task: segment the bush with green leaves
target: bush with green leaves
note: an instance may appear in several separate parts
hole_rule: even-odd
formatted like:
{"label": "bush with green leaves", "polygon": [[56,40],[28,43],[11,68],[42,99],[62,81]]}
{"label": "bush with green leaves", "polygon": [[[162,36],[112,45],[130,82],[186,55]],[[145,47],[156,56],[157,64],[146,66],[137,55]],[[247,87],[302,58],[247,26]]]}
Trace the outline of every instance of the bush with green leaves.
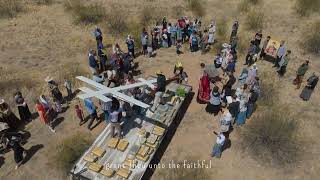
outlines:
{"label": "bush with green leaves", "polygon": [[264,23],[263,19],[264,21],[264,15],[263,11],[255,10],[251,10],[247,13],[245,25],[248,30],[261,30],[263,27]]}
{"label": "bush with green leaves", "polygon": [[294,8],[298,15],[303,16],[307,16],[311,13],[313,12],[317,12],[320,13],[320,0],[296,0]]}
{"label": "bush with green leaves", "polygon": [[23,4],[21,0],[0,0],[0,18],[10,18],[14,17],[19,13],[23,11],[23,8],[22,4]]}
{"label": "bush with green leaves", "polygon": [[316,21],[318,22],[313,23],[310,27],[306,29],[302,36],[302,47],[308,52],[318,54],[320,53],[320,21]]}
{"label": "bush with green leaves", "polygon": [[198,17],[202,17],[205,16],[206,12],[206,9],[204,3],[206,2],[203,0],[185,0],[187,4],[187,8],[196,16]]}

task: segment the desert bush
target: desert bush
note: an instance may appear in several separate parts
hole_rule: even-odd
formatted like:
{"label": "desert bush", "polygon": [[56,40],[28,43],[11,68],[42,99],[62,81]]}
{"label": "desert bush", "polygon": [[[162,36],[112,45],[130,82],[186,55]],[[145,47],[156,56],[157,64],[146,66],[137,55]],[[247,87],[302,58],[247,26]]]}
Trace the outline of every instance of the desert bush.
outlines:
{"label": "desert bush", "polygon": [[320,33],[319,35],[320,29],[320,21],[317,21],[308,28],[307,29],[302,35],[302,47],[307,51],[311,53],[320,53]]}
{"label": "desert bush", "polygon": [[64,173],[67,173],[81,156],[85,151],[85,150],[89,148],[92,142],[92,140],[88,134],[82,134],[78,133],[74,135],[65,139],[58,145],[57,146],[53,152],[55,154],[50,154],[51,162],[53,166],[54,167],[58,170]]}
{"label": "desert bush", "polygon": [[238,5],[237,7],[240,12],[247,12],[252,6],[257,5],[261,3],[261,0],[241,0]]}
{"label": "desert bush", "polygon": [[258,30],[263,28],[264,13],[262,11],[256,10],[250,10],[247,15],[245,24],[247,29],[250,30]]}
{"label": "desert bush", "polygon": [[238,40],[237,49],[239,53],[244,54],[245,54],[248,48],[249,48],[250,36],[249,38],[248,34],[243,33],[243,34],[238,35]]}
{"label": "desert bush", "polygon": [[101,22],[105,17],[105,10],[102,6],[98,4],[94,4],[86,5],[85,4],[82,0],[66,0],[64,4],[66,10],[71,11],[71,12],[74,16],[76,24],[77,23],[91,24],[93,23],[95,24]]}
{"label": "desert bush", "polygon": [[22,2],[21,0],[0,0],[0,18],[10,18],[14,17],[19,13],[23,11]]}
{"label": "desert bush", "polygon": [[216,26],[216,30],[217,38],[221,40],[225,40],[227,38],[227,34],[228,28],[226,19],[219,19],[218,21],[217,19]]}
{"label": "desert bush", "polygon": [[31,1],[39,5],[48,5],[53,3],[53,0],[33,0]]}
{"label": "desert bush", "polygon": [[275,81],[271,76],[270,78],[270,73],[265,72],[259,75],[260,80],[260,87],[261,91],[258,103],[259,106],[268,106],[272,107],[278,100],[279,96],[279,92],[278,90],[280,86],[280,84],[279,83],[275,83]]}
{"label": "desert bush", "polygon": [[128,28],[127,15],[122,12],[124,11],[120,8],[116,7],[111,7],[109,11],[107,12],[106,17],[106,19],[109,32],[116,36],[121,35],[128,30]]}
{"label": "desert bush", "polygon": [[134,38],[135,44],[135,48],[137,52],[142,48],[141,40],[140,38],[142,30],[142,28],[140,24],[136,22],[131,22],[133,23],[130,23],[128,27],[128,31],[127,34],[129,34]]}
{"label": "desert bush", "polygon": [[151,24],[156,24],[156,23],[161,21],[163,17],[159,9],[155,7],[145,6],[142,10],[140,16],[140,22],[143,26],[147,26]]}
{"label": "desert bush", "polygon": [[297,121],[293,120],[291,115],[288,114],[288,109],[286,109],[284,105],[279,107],[274,105],[268,107],[269,109],[262,112],[253,116],[252,122],[248,123],[245,127],[241,132],[242,138],[242,146],[244,150],[249,152],[256,160],[265,165],[288,165],[294,163],[299,157],[300,153],[302,149],[302,144],[297,135],[298,129],[297,131],[298,126]]}
{"label": "desert bush", "polygon": [[306,16],[313,12],[320,12],[320,0],[296,0],[295,5],[294,7],[297,14],[301,16]]}
{"label": "desert bush", "polygon": [[78,87],[80,82],[76,80],[76,77],[79,76],[86,74],[85,70],[84,69],[80,64],[76,64],[72,62],[69,62],[60,67],[58,71],[57,69],[58,75],[58,79],[61,84],[66,80],[70,80],[73,86],[74,87]]}
{"label": "desert bush", "polygon": [[183,16],[185,12],[185,8],[184,7],[180,5],[177,5],[173,7],[171,11],[171,14],[175,17],[177,18]]}
{"label": "desert bush", "polygon": [[204,0],[185,0],[187,4],[187,8],[196,16],[199,17],[203,17],[206,13],[206,9],[204,5]]}

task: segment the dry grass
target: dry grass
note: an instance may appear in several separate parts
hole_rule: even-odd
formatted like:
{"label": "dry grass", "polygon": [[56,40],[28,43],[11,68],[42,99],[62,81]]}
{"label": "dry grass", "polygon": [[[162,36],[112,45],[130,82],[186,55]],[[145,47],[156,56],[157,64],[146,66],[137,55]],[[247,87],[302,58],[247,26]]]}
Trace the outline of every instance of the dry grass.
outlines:
{"label": "dry grass", "polygon": [[14,17],[19,13],[23,11],[23,7],[22,4],[23,4],[22,0],[0,0],[0,18],[10,18]]}
{"label": "dry grass", "polygon": [[296,162],[299,157],[302,148],[302,144],[297,135],[298,130],[298,126],[297,121],[293,120],[292,116],[288,115],[288,109],[286,109],[284,105],[280,106],[276,106],[275,103],[271,108],[261,113],[254,115],[252,121],[246,125],[242,132],[242,142],[243,148],[251,154],[256,160],[265,165],[281,165],[279,166],[288,165]]}
{"label": "dry grass", "polygon": [[156,24],[156,23],[161,21],[163,17],[163,15],[158,8],[154,7],[146,6],[144,6],[139,16],[140,22],[143,26],[147,26],[152,24],[152,25]]}
{"label": "dry grass", "polygon": [[320,21],[318,21],[314,23],[308,28],[306,30],[302,35],[302,48],[303,48],[307,51],[311,53],[319,54],[320,52],[320,33],[319,35],[320,29]]}
{"label": "dry grass", "polygon": [[58,170],[63,173],[67,173],[81,156],[85,151],[88,147],[89,148],[92,142],[92,139],[89,134],[82,134],[79,133],[74,135],[63,140],[60,144],[55,147],[55,151],[50,151],[54,154],[50,154],[50,162],[51,162],[53,167],[54,167]]}
{"label": "dry grass", "polygon": [[263,11],[255,10],[250,10],[247,15],[245,25],[248,30],[258,30],[262,29],[264,24],[263,22],[264,18],[264,14]]}
{"label": "dry grass", "polygon": [[294,7],[297,14],[301,16],[307,16],[311,14],[313,12],[320,12],[320,0],[296,0],[295,5]]}
{"label": "dry grass", "polygon": [[53,3],[55,1],[53,0],[32,0],[32,2],[36,3],[38,5],[49,5]]}
{"label": "dry grass", "polygon": [[203,0],[185,0],[187,4],[187,9],[188,9],[192,12],[194,16],[198,17],[202,17],[206,15],[206,9],[204,3],[206,2]]}
{"label": "dry grass", "polygon": [[119,36],[124,34],[128,29],[128,23],[130,22],[127,22],[127,14],[123,13],[123,9],[114,5],[112,5],[110,9],[106,14],[106,21],[108,29],[112,35]]}
{"label": "dry grass", "polygon": [[101,22],[105,17],[105,10],[101,5],[96,3],[94,4],[92,4],[86,5],[84,1],[80,0],[68,0],[64,2],[64,7],[65,5],[66,10],[70,11],[73,15],[76,23],[93,24],[95,24]]}
{"label": "dry grass", "polygon": [[174,18],[178,18],[184,15],[185,15],[185,8],[184,7],[180,5],[177,5],[173,7],[171,11],[171,15],[172,14]]}

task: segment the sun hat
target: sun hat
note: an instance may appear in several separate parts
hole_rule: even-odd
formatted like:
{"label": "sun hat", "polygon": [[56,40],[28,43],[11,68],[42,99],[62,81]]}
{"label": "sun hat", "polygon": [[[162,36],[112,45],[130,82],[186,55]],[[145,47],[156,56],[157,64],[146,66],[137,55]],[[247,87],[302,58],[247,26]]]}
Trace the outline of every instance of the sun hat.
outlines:
{"label": "sun hat", "polygon": [[53,80],[53,78],[49,76],[47,76],[44,80],[47,82],[49,82]]}

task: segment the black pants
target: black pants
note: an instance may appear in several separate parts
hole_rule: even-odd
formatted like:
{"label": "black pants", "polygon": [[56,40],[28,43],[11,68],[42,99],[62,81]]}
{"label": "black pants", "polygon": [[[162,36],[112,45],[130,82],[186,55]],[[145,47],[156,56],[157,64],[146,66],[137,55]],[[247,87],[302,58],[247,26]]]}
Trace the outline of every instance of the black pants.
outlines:
{"label": "black pants", "polygon": [[132,54],[133,58],[135,58],[134,48],[130,49],[128,49],[128,52]]}
{"label": "black pants", "polygon": [[87,129],[91,129],[91,127],[95,119],[99,120],[98,119],[97,112],[96,111],[91,114],[90,115],[90,119],[87,127],[89,128]]}
{"label": "black pants", "polygon": [[283,76],[285,74],[286,70],[286,66],[281,66],[279,71],[278,72],[280,76]]}
{"label": "black pants", "polygon": [[262,48],[260,55],[260,59],[265,58],[266,54],[264,49]]}
{"label": "black pants", "polygon": [[279,64],[280,60],[281,62],[282,56],[281,57],[277,56],[274,64],[274,67],[280,67]]}
{"label": "black pants", "polygon": [[168,47],[171,47],[172,43],[171,38],[171,33],[169,33],[167,34],[168,38]]}
{"label": "black pants", "polygon": [[253,60],[253,55],[249,54],[247,54],[245,61],[245,65],[251,65]]}
{"label": "black pants", "polygon": [[147,44],[145,45],[143,45],[143,54],[146,55],[147,53]]}

